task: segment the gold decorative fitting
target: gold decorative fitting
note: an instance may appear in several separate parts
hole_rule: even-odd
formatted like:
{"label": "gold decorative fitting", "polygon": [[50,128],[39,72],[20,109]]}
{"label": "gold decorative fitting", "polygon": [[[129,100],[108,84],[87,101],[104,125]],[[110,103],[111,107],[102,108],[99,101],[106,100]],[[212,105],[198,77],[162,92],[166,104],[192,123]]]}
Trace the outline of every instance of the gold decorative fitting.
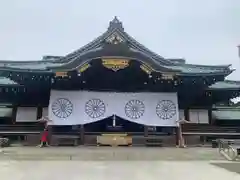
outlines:
{"label": "gold decorative fitting", "polygon": [[87,70],[91,65],[87,63],[85,63],[85,64],[81,66],[81,67],[77,70],[81,73]]}
{"label": "gold decorative fitting", "polygon": [[144,64],[143,64],[139,66],[141,67],[140,68],[146,73],[150,75],[153,71],[153,69],[151,67]]}
{"label": "gold decorative fitting", "polygon": [[102,63],[105,68],[113,70],[115,72],[121,69],[123,69],[129,66],[129,60],[121,59],[102,59]]}
{"label": "gold decorative fitting", "polygon": [[55,77],[66,77],[67,76],[67,72],[56,72],[55,75]]}
{"label": "gold decorative fitting", "polygon": [[118,44],[124,42],[124,40],[118,33],[114,33],[106,39],[106,42],[112,44]]}

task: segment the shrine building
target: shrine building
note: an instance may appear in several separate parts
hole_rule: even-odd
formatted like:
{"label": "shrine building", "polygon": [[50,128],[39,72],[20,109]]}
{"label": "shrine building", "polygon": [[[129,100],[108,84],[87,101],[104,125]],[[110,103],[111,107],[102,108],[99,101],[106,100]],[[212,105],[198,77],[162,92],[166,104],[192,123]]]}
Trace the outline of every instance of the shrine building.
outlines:
{"label": "shrine building", "polygon": [[98,135],[113,133],[123,133],[132,138],[132,144],[140,144],[144,142],[141,138],[150,136],[175,137],[176,121],[183,118],[192,123],[184,128],[185,135],[214,136],[208,133],[220,133],[219,136],[228,136],[232,132],[237,133],[240,126],[240,115],[239,110],[230,106],[230,99],[240,96],[240,82],[227,80],[224,79],[233,72],[230,64],[224,65],[201,65],[189,64],[183,59],[167,59],[150,50],[127,33],[123,26],[122,22],[115,17],[110,23],[106,31],[98,37],[84,46],[64,56],[45,56],[39,61],[0,61],[0,117],[0,132],[2,136],[25,136],[22,140],[31,139],[42,131],[42,124],[38,122],[39,118],[47,116],[52,120],[52,135],[73,135],[79,137],[79,144],[96,144]]}

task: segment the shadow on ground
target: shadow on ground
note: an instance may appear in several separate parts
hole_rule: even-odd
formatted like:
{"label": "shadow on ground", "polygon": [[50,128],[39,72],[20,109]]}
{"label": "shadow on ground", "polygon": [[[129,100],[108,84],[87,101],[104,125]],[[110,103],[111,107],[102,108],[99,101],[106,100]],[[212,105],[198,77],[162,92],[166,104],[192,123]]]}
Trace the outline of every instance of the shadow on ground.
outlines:
{"label": "shadow on ground", "polygon": [[232,163],[211,163],[211,164],[220,168],[222,168],[231,172],[234,172],[240,174],[240,163],[239,162],[235,163],[236,162]]}

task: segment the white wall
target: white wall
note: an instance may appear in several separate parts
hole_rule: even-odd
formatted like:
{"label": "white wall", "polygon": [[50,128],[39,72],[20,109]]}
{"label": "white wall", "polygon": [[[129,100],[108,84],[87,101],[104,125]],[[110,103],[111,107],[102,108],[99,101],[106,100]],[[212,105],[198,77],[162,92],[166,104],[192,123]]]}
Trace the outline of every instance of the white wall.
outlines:
{"label": "white wall", "polygon": [[190,109],[189,112],[189,118],[190,122],[203,124],[207,124],[209,123],[208,110],[198,109]]}
{"label": "white wall", "polygon": [[32,122],[37,121],[37,108],[35,107],[18,107],[17,109],[16,122]]}

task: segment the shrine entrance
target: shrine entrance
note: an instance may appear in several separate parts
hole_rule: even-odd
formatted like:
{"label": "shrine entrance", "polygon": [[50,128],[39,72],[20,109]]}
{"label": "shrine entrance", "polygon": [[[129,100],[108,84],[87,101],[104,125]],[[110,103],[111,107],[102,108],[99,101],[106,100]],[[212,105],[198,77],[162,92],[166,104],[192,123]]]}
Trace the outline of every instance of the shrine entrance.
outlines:
{"label": "shrine entrance", "polygon": [[102,119],[102,120],[87,124],[84,125],[85,132],[106,133],[143,133],[144,131],[144,125],[135,123],[124,119],[115,115],[112,116],[104,119]]}

